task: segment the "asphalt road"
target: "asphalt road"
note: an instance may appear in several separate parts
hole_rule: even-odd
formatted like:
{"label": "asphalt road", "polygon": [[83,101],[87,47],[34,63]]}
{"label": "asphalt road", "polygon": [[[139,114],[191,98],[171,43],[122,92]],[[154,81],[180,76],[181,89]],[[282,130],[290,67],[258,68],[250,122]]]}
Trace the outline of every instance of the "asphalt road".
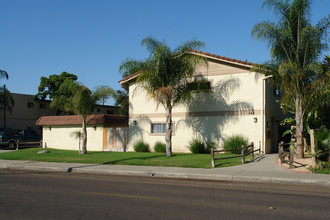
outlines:
{"label": "asphalt road", "polygon": [[330,213],[330,187],[273,184],[266,183],[260,184],[207,181],[165,179],[153,177],[148,178],[102,175],[92,175],[68,173],[60,173],[25,171],[0,170],[0,219],[329,219]]}

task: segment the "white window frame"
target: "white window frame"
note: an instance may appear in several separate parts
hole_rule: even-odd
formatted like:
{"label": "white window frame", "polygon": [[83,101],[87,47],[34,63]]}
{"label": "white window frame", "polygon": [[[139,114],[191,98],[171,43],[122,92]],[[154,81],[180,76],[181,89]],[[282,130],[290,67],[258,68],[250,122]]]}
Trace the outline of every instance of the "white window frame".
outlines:
{"label": "white window frame", "polygon": [[[166,134],[166,123],[162,121],[163,122],[151,122],[150,127],[150,135],[163,136],[167,135]],[[175,124],[176,123],[172,122],[172,136],[176,135],[175,134]],[[153,126],[157,124],[158,126],[157,130],[154,128],[153,130]]]}

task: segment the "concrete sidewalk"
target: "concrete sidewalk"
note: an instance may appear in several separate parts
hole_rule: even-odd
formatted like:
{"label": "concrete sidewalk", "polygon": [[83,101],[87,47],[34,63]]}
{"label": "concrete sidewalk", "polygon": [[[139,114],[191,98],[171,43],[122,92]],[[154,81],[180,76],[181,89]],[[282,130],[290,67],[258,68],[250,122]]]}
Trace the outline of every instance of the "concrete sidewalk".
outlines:
{"label": "concrete sidewalk", "polygon": [[306,184],[330,186],[330,175],[309,173],[296,173],[279,166],[277,163],[277,154],[268,154],[266,155],[262,155],[253,162],[246,164],[236,166],[210,169],[196,168],[155,167],[145,166],[111,165],[90,164],[74,163],[37,162],[33,161],[0,160],[0,169],[19,169],[61,172],[91,173],[98,174],[127,175],[134,176],[147,176],[188,179],[211,180],[236,181],[280,183],[295,184]]}

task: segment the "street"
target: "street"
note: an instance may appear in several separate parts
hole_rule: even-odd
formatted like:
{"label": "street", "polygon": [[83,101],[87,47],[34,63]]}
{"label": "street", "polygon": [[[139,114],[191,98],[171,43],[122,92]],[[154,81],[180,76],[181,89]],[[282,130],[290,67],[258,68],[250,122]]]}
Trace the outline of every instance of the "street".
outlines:
{"label": "street", "polygon": [[0,170],[0,219],[259,219],[327,219],[330,215],[330,188],[318,186],[288,185],[265,183],[249,183],[210,181],[181,180],[150,177],[148,178],[121,176],[42,172],[38,171]]}

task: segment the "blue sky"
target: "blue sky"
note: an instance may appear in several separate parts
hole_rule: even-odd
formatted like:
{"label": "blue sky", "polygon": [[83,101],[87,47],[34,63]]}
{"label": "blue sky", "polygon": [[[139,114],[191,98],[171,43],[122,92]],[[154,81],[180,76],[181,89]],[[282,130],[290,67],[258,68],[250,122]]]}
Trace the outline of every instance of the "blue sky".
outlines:
{"label": "blue sky", "polygon": [[[203,41],[206,46],[203,51],[223,56],[260,63],[269,59],[269,51],[263,42],[251,39],[251,29],[258,22],[269,19],[275,19],[267,9],[261,10],[262,0],[198,0],[184,0],[168,1],[148,0],[133,1],[127,0],[116,1],[108,0],[0,0],[0,69],[6,70],[10,76],[8,80],[1,79],[0,84],[5,84],[12,93],[36,94],[39,86],[41,76],[48,76],[52,74],[59,74],[64,71],[76,74],[79,81],[91,89],[99,85],[107,85],[115,89],[120,89],[119,81],[121,76],[118,70],[120,63],[127,57],[142,59],[147,57],[146,49],[140,46],[141,40],[149,34],[159,40],[170,40],[170,44],[173,49],[182,42],[193,38]],[[329,13],[330,5],[330,0],[313,0],[312,18],[314,24]],[[112,104],[111,99],[107,104]]]}

